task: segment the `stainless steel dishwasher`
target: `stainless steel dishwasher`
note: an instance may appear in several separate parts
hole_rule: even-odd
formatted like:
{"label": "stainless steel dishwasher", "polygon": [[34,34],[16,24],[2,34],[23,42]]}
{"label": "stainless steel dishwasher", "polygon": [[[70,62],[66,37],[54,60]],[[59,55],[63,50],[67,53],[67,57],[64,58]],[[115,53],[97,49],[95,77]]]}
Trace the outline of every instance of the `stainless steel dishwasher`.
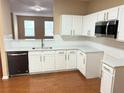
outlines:
{"label": "stainless steel dishwasher", "polygon": [[28,64],[28,51],[13,51],[11,52],[7,52],[8,61],[9,75],[10,76],[17,75],[21,75],[28,74],[29,73]]}

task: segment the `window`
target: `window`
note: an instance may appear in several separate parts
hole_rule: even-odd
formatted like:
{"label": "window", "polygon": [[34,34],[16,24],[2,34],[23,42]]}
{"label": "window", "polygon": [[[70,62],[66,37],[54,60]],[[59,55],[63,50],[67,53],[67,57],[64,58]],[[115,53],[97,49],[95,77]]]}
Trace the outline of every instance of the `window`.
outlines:
{"label": "window", "polygon": [[34,37],[35,35],[35,24],[34,20],[24,20],[24,33],[25,37]]}
{"label": "window", "polygon": [[52,39],[53,37],[53,17],[41,17],[37,16],[39,17],[35,16],[17,16],[18,28],[18,38],[21,39],[41,39],[45,38],[48,39]]}
{"label": "window", "polygon": [[44,26],[45,29],[45,33],[44,31],[45,35],[44,33],[45,37],[53,37],[53,23],[54,25],[53,21],[44,21],[45,27]]}

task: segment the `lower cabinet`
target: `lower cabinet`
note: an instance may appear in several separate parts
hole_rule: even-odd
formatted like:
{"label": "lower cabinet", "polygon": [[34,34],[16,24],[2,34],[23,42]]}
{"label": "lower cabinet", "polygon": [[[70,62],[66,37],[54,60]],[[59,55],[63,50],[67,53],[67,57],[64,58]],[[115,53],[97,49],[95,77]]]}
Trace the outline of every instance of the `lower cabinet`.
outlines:
{"label": "lower cabinet", "polygon": [[[102,73],[101,86],[101,93],[113,93],[112,90],[113,86],[113,82],[114,76],[113,78],[114,74],[113,71],[114,73],[114,69],[113,69],[110,67],[106,65],[103,65],[102,68]],[[117,93],[118,93],[118,92],[117,91]]]}
{"label": "lower cabinet", "polygon": [[56,51],[55,55],[56,69],[57,70],[65,70],[66,68],[66,62],[67,58],[66,54],[66,50],[59,50],[57,51]]}
{"label": "lower cabinet", "polygon": [[85,54],[80,51],[78,51],[77,58],[77,69],[84,75],[86,75],[86,58]]}
{"label": "lower cabinet", "polygon": [[[113,62],[112,65],[107,63],[103,63],[102,68],[102,73],[101,84],[100,93],[124,93],[124,68],[122,65],[121,67],[116,64],[113,65]],[[118,63],[117,59],[115,62],[117,61],[117,63]],[[111,61],[113,61],[112,59]]]}
{"label": "lower cabinet", "polygon": [[77,67],[77,50],[67,50],[67,62],[66,69],[76,69]]}
{"label": "lower cabinet", "polygon": [[29,52],[29,73],[37,73],[42,71],[42,52]]}
{"label": "lower cabinet", "polygon": [[101,70],[100,68],[101,63],[100,63],[103,57],[103,53],[99,52],[93,53],[85,53],[81,51],[77,50],[58,50],[54,51],[44,51],[36,52],[38,51],[34,52],[29,52],[29,72],[32,73],[38,73],[47,71],[50,72],[60,70],[60,71],[63,70],[70,70],[77,69],[87,78],[93,78],[100,77],[101,73],[100,74]]}
{"label": "lower cabinet", "polygon": [[42,63],[42,71],[50,71],[55,70],[55,51],[45,51],[44,53],[43,51],[42,58],[43,56]]}
{"label": "lower cabinet", "polygon": [[77,59],[77,67],[82,74],[87,78],[96,78],[101,76],[101,61],[103,57],[103,53],[99,52],[89,53],[85,53],[81,51],[78,51],[78,52],[77,56],[78,54]]}

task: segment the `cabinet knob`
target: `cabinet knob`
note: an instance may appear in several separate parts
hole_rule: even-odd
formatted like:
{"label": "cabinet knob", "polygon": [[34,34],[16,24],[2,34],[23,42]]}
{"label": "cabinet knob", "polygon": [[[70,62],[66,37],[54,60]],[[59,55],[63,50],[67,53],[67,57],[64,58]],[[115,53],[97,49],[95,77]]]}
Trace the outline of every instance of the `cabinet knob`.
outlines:
{"label": "cabinet knob", "polygon": [[57,52],[60,54],[64,54],[64,52]]}

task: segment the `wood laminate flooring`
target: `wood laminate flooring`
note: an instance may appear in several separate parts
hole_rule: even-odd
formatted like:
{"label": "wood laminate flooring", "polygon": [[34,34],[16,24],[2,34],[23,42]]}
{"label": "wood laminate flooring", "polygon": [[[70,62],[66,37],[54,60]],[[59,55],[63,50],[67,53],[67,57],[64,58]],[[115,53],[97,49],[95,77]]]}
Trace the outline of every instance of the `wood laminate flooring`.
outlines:
{"label": "wood laminate flooring", "polygon": [[55,73],[49,74],[43,74],[39,75],[25,76],[13,77],[8,80],[3,80],[5,81],[0,80],[0,93],[101,93],[99,92],[100,88],[100,79],[92,79],[88,80],[84,78],[84,77],[80,72],[76,71],[72,71],[68,72]]}

